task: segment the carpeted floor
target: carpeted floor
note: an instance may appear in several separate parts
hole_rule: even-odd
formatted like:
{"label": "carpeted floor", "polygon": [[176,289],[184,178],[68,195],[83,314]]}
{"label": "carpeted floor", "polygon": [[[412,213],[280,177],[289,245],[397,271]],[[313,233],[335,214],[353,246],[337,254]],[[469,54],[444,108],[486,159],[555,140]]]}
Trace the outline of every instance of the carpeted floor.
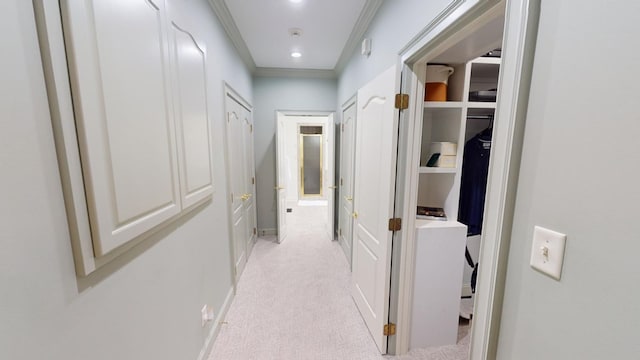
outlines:
{"label": "carpeted floor", "polygon": [[259,238],[239,282],[236,296],[214,345],[209,360],[276,360],[300,359],[315,360],[347,359],[352,360],[386,359],[409,360],[419,359],[440,360],[463,360],[468,358],[468,326],[461,326],[458,345],[426,349],[414,349],[407,355],[395,357],[380,355],[350,295],[350,273],[347,261],[338,243],[329,240],[324,229],[326,218],[326,206],[295,206],[289,216],[288,238],[281,244],[277,244],[274,238]]}

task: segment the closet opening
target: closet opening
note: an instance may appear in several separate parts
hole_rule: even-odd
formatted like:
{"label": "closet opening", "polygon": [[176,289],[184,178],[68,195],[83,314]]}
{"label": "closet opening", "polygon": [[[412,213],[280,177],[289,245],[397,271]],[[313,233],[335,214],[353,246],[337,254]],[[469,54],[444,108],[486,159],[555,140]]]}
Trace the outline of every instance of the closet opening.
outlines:
{"label": "closet opening", "polygon": [[328,235],[333,233],[333,212],[334,190],[334,162],[333,113],[305,112],[294,112],[278,111],[277,115],[276,150],[276,164],[277,184],[276,188],[277,204],[277,226],[278,242],[284,241],[288,236],[289,230],[312,223]]}
{"label": "closet opening", "polygon": [[[504,3],[496,6],[477,10],[475,16],[460,20],[433,40],[407,54],[403,71],[403,89],[412,97],[407,124],[401,131],[401,141],[407,144],[406,160],[400,155],[400,161],[405,161],[406,175],[398,174],[398,182],[405,187],[400,202],[408,228],[402,244],[394,245],[394,254],[409,265],[396,270],[409,272],[409,282],[402,283],[403,275],[392,275],[392,287],[400,288],[399,310],[406,306],[410,311],[396,313],[392,307],[390,314],[397,314],[398,323],[409,322],[398,341],[390,342],[390,348],[397,353],[420,348],[457,347],[457,353],[448,357],[468,360],[471,346],[480,351],[490,351],[487,346],[491,323],[491,308],[495,289],[483,287],[482,303],[478,306],[475,292],[480,268],[480,248],[495,247],[495,233],[489,235],[489,246],[484,246],[483,229],[485,213],[492,213],[491,230],[496,229],[495,211],[504,211],[504,199],[493,203],[493,209],[486,206],[489,167],[494,143],[494,127],[502,125],[501,130],[513,124],[513,119],[496,116],[503,93],[500,88],[505,82],[501,75],[503,34],[505,26]],[[489,281],[495,282],[496,260],[493,252],[482,256],[490,266]],[[498,177],[492,179],[493,188],[503,189],[509,180]],[[511,61],[520,61],[524,55],[517,49],[505,55]],[[520,89],[520,78],[506,80],[508,90]],[[504,161],[513,155],[502,147],[497,156]],[[493,172],[501,172],[510,165],[505,162],[492,166]],[[514,141],[514,135],[500,131],[501,141]],[[529,35],[529,30],[519,29],[517,36]],[[509,106],[515,106],[514,100],[506,95]],[[475,335],[472,344],[470,336],[472,329]],[[481,325],[474,325],[479,315]],[[404,285],[412,289],[403,291]]]}

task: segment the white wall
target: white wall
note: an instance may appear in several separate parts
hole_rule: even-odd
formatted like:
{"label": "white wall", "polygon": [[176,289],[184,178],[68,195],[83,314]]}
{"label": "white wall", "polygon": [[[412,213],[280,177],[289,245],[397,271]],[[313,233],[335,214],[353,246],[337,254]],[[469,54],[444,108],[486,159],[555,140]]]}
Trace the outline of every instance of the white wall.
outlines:
{"label": "white wall", "polygon": [[[550,359],[636,359],[640,351],[638,315],[640,311],[640,224],[638,218],[640,199],[640,149],[637,144],[640,134],[640,113],[637,106],[640,89],[640,50],[635,39],[640,32],[640,3],[598,0],[588,3],[572,0],[558,2],[545,0],[542,5],[515,214],[497,359]],[[555,281],[531,269],[529,263],[534,224],[568,234],[562,278]]]}
{"label": "white wall", "polygon": [[340,75],[338,85],[338,103],[342,104],[355,94],[358,89],[397,62],[400,50],[424,28],[441,12],[445,9],[452,0],[394,0],[392,1],[384,1],[365,34],[364,37],[372,39],[372,51],[369,57],[362,56],[358,47]]}
{"label": "white wall", "polygon": [[[318,125],[323,127],[323,140],[326,140],[326,127],[328,123],[328,116],[316,116],[312,117],[304,116],[285,116],[285,158],[287,178],[286,180],[287,186],[286,190],[287,196],[287,202],[298,202],[300,193],[299,174],[299,160],[300,156],[299,151],[299,125]],[[323,158],[326,167],[327,161],[327,154],[328,150],[326,146],[322,146]],[[320,198],[327,199],[327,194],[325,190]],[[323,184],[326,184],[327,179],[323,179]]]}
{"label": "white wall", "polygon": [[274,188],[276,184],[276,161],[275,141],[276,129],[276,110],[325,111],[336,111],[336,102],[337,84],[335,79],[255,77],[253,92],[255,100],[254,105],[255,146],[258,229],[272,231],[276,229],[276,201]]}
{"label": "white wall", "polygon": [[134,360],[153,359],[157,360],[196,359],[211,328],[200,328],[200,309],[204,303],[212,304],[217,313],[231,288],[231,282],[223,152],[223,105],[222,80],[226,80],[244,96],[251,99],[251,77],[225,36],[206,0],[170,1],[170,9],[207,46],[210,105],[214,134],[214,152],[216,191],[212,201],[200,210],[182,218],[144,242],[127,256],[87,279],[78,280],[75,274],[39,51],[37,42],[32,2],[19,0],[0,1],[0,47],[10,50],[3,55],[0,70],[0,199],[0,359],[18,360],[48,359],[55,360]]}

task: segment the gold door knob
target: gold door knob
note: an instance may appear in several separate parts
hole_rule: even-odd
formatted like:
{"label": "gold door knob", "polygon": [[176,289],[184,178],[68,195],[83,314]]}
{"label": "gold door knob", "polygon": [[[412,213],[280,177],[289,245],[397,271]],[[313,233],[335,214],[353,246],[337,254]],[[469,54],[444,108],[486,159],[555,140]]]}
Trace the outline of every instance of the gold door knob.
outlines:
{"label": "gold door knob", "polygon": [[248,200],[251,196],[250,194],[243,194],[241,197],[242,200],[244,201]]}
{"label": "gold door knob", "polygon": [[356,212],[355,211],[352,215],[354,219],[357,219],[358,217],[358,213]]}

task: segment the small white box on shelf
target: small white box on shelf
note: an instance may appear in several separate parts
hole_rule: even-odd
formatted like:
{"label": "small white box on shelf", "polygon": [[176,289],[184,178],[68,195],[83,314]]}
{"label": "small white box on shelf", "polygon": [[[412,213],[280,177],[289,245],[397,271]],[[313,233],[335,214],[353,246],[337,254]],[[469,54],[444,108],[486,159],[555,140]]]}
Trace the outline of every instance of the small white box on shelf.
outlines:
{"label": "small white box on shelf", "polygon": [[440,155],[436,164],[436,167],[451,168],[457,167],[456,166],[456,155]]}
{"label": "small white box on shelf", "polygon": [[452,142],[431,142],[429,152],[431,154],[438,153],[442,156],[455,156],[457,153],[457,144]]}

